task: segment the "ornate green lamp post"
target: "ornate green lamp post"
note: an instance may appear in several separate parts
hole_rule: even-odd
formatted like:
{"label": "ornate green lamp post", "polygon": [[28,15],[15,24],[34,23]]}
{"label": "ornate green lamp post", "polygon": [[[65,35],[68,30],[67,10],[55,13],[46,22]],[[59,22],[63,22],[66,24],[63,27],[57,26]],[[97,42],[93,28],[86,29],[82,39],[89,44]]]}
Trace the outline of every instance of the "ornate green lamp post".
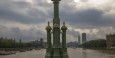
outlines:
{"label": "ornate green lamp post", "polygon": [[67,27],[65,26],[65,22],[63,22],[63,26],[61,27],[62,33],[62,49],[63,53],[61,54],[63,54],[63,58],[68,58],[67,48],[66,43],[66,33]]}
{"label": "ornate green lamp post", "polygon": [[[63,25],[61,29],[60,30],[60,25],[59,12],[59,1],[61,0],[52,0],[54,5],[54,12],[53,25],[53,31],[52,29],[49,24],[49,23],[48,21],[48,26],[46,27],[47,33],[47,46],[45,58],[68,58],[67,50],[66,43],[66,33],[67,27],[66,27],[64,22]],[[62,28],[62,45],[61,47],[60,40],[60,35],[61,31],[60,31]],[[52,46],[51,39],[51,30],[52,30],[53,36],[53,44]]]}
{"label": "ornate green lamp post", "polygon": [[47,45],[45,58],[51,58],[52,55],[51,52],[52,45],[51,40],[51,32],[52,28],[50,26],[48,21],[48,26],[46,27],[47,33]]}

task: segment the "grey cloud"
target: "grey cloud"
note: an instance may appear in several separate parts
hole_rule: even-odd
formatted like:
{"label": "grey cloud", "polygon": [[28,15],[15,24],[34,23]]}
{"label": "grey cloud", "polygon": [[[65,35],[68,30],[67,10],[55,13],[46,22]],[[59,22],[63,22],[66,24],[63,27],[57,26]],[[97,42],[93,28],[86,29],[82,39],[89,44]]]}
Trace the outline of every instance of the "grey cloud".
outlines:
{"label": "grey cloud", "polygon": [[[83,10],[72,13],[70,12],[66,13],[62,12],[64,13],[60,13],[62,14],[61,17],[63,19],[73,25],[77,25],[75,26],[80,25],[84,27],[87,25],[96,25],[97,23],[101,23],[102,22],[100,18],[102,17],[103,13],[104,12],[94,9],[86,9],[88,10]],[[65,16],[62,16],[63,15]]]}
{"label": "grey cloud", "polygon": [[[66,1],[70,3],[66,4],[68,3],[65,3],[61,4],[64,5],[60,7],[60,16],[61,20],[68,22],[71,26],[81,28],[85,28],[83,29],[87,28],[85,29],[92,28],[96,28],[107,27],[111,27],[109,26],[114,27],[115,27],[114,25],[115,25],[114,21],[115,23],[115,16],[114,18],[115,14],[109,15],[105,15],[107,11],[103,11],[106,10],[110,9],[109,10],[109,11],[114,9],[111,8],[113,7],[113,3],[108,2],[110,3],[108,4],[107,4],[107,7],[105,4],[104,9],[105,10],[102,10],[99,9],[94,7],[94,8],[79,9],[77,9],[77,5],[73,5],[75,4],[73,2],[73,1],[68,0]],[[85,0],[79,0],[82,1],[87,1]],[[68,4],[71,3],[72,3],[74,4]],[[112,5],[110,6],[108,6],[108,5]]]}
{"label": "grey cloud", "polygon": [[28,30],[21,30],[20,28],[16,27],[12,28],[8,28],[4,26],[0,25],[0,37],[16,38],[14,39],[19,40],[20,38],[24,41],[22,42],[26,42],[36,40],[40,38],[44,38],[46,41],[46,34],[44,33],[42,32],[44,31],[39,30],[34,29],[36,28],[32,28]]}
{"label": "grey cloud", "polygon": [[82,2],[88,2],[90,0],[79,0]]}
{"label": "grey cloud", "polygon": [[[22,23],[24,24],[28,24],[32,23],[33,24],[40,23],[48,19],[49,18],[50,18],[48,15],[43,12],[40,11],[42,10],[39,10],[33,6],[32,6],[26,2],[21,1],[21,2],[8,1],[4,0],[4,3],[0,4],[0,20],[3,20],[1,19],[6,20]],[[20,11],[24,9],[25,8],[29,9],[28,10],[27,13],[29,14],[24,14],[24,13]]]}
{"label": "grey cloud", "polygon": [[[13,2],[15,1],[12,0],[0,0],[0,21],[5,20],[3,21],[8,21],[17,22],[23,24],[34,25],[38,24],[39,25],[40,23],[44,23],[46,21],[50,19],[51,21],[53,18],[53,3],[48,3],[44,0],[34,0],[34,5],[30,5],[32,4],[24,1]],[[72,28],[85,29],[90,29],[106,27],[115,27],[114,24],[115,26],[115,18],[115,14],[109,15],[105,15],[106,11],[105,11],[100,10],[97,8],[80,9],[77,9],[75,3],[74,4],[73,0],[62,0],[60,3],[60,20],[63,21],[67,22],[69,26],[70,25]],[[41,36],[44,37],[45,35],[46,34],[42,32],[44,31],[36,30],[36,28],[32,28],[28,30],[22,30],[19,28],[18,27],[14,28],[9,28],[4,26],[0,26],[0,34],[1,36],[19,38],[19,37],[24,38],[25,42],[27,40],[32,40],[37,38]],[[69,30],[68,29],[67,34],[74,37],[75,39],[79,33],[80,32],[76,32],[73,30]],[[94,36],[96,35],[88,35],[92,37],[89,38],[92,38],[97,36],[99,35]],[[83,2],[87,2],[89,0],[80,0]],[[26,14],[25,14],[21,11],[25,10],[26,8]],[[96,33],[99,34],[101,35],[101,33]],[[109,9],[110,11],[111,9],[111,8]],[[107,9],[108,11],[108,7]],[[103,34],[105,34],[104,32]],[[106,10],[106,7],[105,9]]]}
{"label": "grey cloud", "polygon": [[63,12],[65,11],[61,12],[60,18],[61,16],[61,20],[62,18],[63,20],[68,22],[68,23],[72,25],[70,26],[72,26],[76,27],[74,26],[81,28],[94,28],[103,27],[107,27],[111,26],[114,27],[115,22],[114,24],[115,20],[114,21],[115,17],[112,17],[115,15],[112,15],[108,16],[110,15],[106,16],[108,15],[104,16],[106,14],[102,11],[97,9],[88,9],[86,10],[80,10],[73,13],[72,11],[72,14],[70,10],[70,12]]}
{"label": "grey cloud", "polygon": [[67,33],[67,34],[72,36],[76,38],[80,35],[80,33],[75,31],[76,30],[71,29],[73,30],[69,30],[68,28]]}

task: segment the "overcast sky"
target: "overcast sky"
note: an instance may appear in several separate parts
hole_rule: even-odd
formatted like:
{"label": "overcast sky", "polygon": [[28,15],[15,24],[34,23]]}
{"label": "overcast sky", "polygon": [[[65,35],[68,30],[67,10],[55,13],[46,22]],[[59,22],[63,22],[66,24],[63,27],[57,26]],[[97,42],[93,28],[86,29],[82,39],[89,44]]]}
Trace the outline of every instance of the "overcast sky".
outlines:
{"label": "overcast sky", "polygon": [[[53,5],[52,1],[48,0],[0,0],[0,37],[16,38],[17,40],[21,38],[22,38],[22,40],[27,42],[28,41],[37,40],[35,39],[43,38],[46,42],[46,31],[45,29],[47,25],[47,21],[49,21],[52,23],[50,24],[52,27],[53,13]],[[105,39],[105,35],[110,33],[114,33],[115,31],[115,0],[64,0],[60,1],[60,15],[61,25],[63,21],[65,21],[67,26],[68,26],[67,35],[67,42],[73,41],[77,41],[77,36],[84,32],[87,33],[87,40],[99,39],[101,38]]]}

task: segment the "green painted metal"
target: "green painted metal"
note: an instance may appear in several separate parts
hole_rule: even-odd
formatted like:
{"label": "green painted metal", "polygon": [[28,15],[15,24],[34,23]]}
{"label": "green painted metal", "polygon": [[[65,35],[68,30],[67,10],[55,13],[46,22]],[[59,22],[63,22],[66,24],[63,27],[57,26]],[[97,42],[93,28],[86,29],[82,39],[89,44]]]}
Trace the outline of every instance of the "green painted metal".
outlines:
{"label": "green painted metal", "polygon": [[61,27],[62,31],[62,49],[63,53],[61,54],[63,54],[62,58],[68,58],[67,48],[66,43],[66,33],[67,27],[65,26],[65,22],[63,22],[63,26]]}
{"label": "green painted metal", "polygon": [[[53,31],[49,24],[49,23],[48,21],[48,26],[46,27],[47,33],[47,45],[45,58],[68,58],[67,50],[66,41],[66,33],[67,27],[66,27],[64,22],[63,25],[61,29],[60,30],[60,25],[59,12],[59,1],[61,0],[52,0],[54,5],[54,12],[53,25]],[[53,44],[52,46],[51,39],[51,29],[53,32],[52,31],[53,34]],[[62,45],[61,47],[60,40],[60,35],[62,29]]]}
{"label": "green painted metal", "polygon": [[52,55],[51,52],[52,45],[51,40],[51,32],[52,28],[50,26],[48,21],[48,26],[46,27],[47,33],[47,45],[45,58],[51,58]]}

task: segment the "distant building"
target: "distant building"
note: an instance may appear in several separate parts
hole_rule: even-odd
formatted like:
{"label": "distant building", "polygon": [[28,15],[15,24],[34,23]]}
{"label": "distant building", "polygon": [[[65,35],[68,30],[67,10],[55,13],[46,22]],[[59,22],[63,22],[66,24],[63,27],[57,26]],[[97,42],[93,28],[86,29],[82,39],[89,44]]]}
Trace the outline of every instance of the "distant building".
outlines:
{"label": "distant building", "polygon": [[115,48],[115,34],[110,34],[106,35],[106,37],[107,49]]}
{"label": "distant building", "polygon": [[80,45],[80,34],[78,37],[78,45]]}
{"label": "distant building", "polygon": [[42,48],[43,46],[43,42],[44,42],[42,37],[41,39],[40,37],[40,44]]}
{"label": "distant building", "polygon": [[22,43],[22,39],[19,39],[19,43]]}
{"label": "distant building", "polygon": [[67,43],[67,47],[72,48],[76,48],[78,45],[79,44],[75,41],[73,42],[69,42]]}
{"label": "distant building", "polygon": [[31,45],[35,47],[42,48],[46,47],[45,46],[45,43],[43,39],[44,38],[40,38],[40,40],[31,41]]}
{"label": "distant building", "polygon": [[82,33],[82,45],[85,41],[86,43],[86,33]]}

